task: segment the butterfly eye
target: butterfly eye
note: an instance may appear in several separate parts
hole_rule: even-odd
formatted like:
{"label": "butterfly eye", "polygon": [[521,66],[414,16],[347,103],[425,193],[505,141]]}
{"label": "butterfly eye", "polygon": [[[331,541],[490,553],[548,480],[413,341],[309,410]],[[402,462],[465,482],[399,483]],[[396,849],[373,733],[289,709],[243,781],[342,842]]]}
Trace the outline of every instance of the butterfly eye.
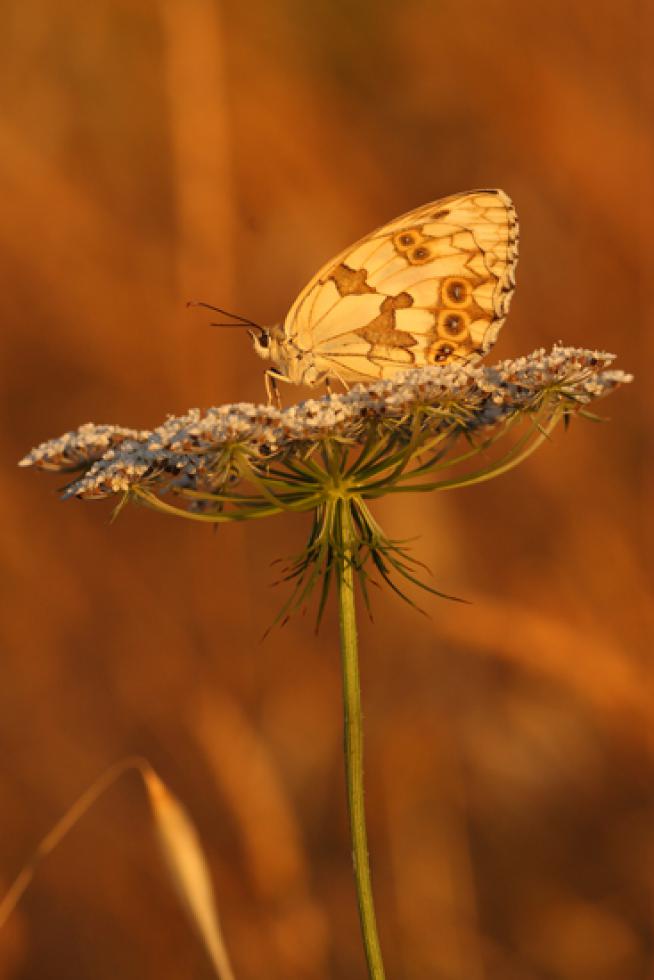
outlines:
{"label": "butterfly eye", "polygon": [[267,330],[261,330],[261,333],[255,333],[253,329],[248,332],[254,341],[255,348],[267,350],[270,346],[270,335]]}

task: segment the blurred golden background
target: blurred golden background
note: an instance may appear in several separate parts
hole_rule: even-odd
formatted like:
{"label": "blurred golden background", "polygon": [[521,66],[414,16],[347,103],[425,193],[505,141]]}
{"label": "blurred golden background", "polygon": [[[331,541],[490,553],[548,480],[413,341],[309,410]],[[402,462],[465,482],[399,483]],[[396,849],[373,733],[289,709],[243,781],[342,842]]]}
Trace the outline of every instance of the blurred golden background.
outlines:
{"label": "blurred golden background", "polygon": [[[267,323],[281,320],[296,293],[323,261],[385,220],[431,199],[478,186],[501,186],[514,198],[522,223],[519,287],[495,354],[516,355],[557,342],[614,350],[637,381],[598,407],[611,424],[576,423],[514,474],[450,496],[390,500],[376,510],[391,534],[418,538],[414,553],[432,567],[438,587],[473,600],[472,607],[426,599],[427,619],[384,594],[361,631],[370,843],[382,946],[392,980],[652,980],[654,761],[651,574],[651,315],[653,111],[651,20],[645,0],[394,2],[155,0],[8,0],[0,12],[0,140],[4,572],[0,690],[0,880],[4,891],[41,836],[105,766],[130,753],[144,753],[193,814],[210,858],[226,935],[239,980],[351,980],[365,974],[351,874],[342,770],[339,659],[334,608],[316,639],[308,616],[260,640],[283,598],[270,563],[299,549],[308,523],[301,517],[211,531],[132,508],[110,527],[111,505],[58,501],[58,479],[16,469],[15,462],[33,445],[88,420],[149,428],[189,407],[263,398],[262,367],[241,332],[208,330],[208,315],[184,308],[186,299],[206,299]],[[101,801],[46,863],[0,938],[0,977],[9,980],[210,978],[210,967],[179,906],[157,853],[141,785],[129,776]]]}

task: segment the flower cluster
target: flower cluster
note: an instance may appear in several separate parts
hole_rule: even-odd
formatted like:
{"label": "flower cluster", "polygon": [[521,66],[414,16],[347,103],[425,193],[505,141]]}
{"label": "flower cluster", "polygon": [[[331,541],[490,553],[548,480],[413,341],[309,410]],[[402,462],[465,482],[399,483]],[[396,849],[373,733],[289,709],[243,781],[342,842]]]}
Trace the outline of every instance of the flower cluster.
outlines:
{"label": "flower cluster", "polygon": [[306,548],[282,571],[282,580],[296,582],[280,613],[278,622],[305,605],[314,588],[319,587],[318,623],[335,574],[356,574],[367,606],[370,569],[408,601],[413,601],[396,585],[399,577],[438,595],[445,595],[419,579],[415,562],[403,543],[388,539],[369,508],[369,501],[388,494],[448,490],[483,482],[514,468],[545,442],[558,423],[576,414],[591,417],[587,405],[632,378],[611,368],[614,354],[557,346],[548,353],[540,349],[527,356],[490,366],[464,362],[400,371],[390,379],[301,402],[283,410],[270,405],[231,404],[169,418],[153,431],[137,431],[115,426],[89,424],[36,447],[19,464],[77,474],[63,494],[89,499],[117,496],[119,507],[130,500],[169,515],[217,524],[261,518],[290,511],[314,515]]}
{"label": "flower cluster", "polygon": [[[486,437],[490,430],[521,413],[535,413],[546,399],[563,414],[573,413],[632,377],[610,368],[614,354],[557,346],[549,353],[541,349],[527,356],[490,366],[466,362],[400,371],[390,379],[354,387],[343,393],[306,400],[285,409],[239,402],[169,418],[153,431],[138,431],[116,426],[88,424],[38,446],[21,461],[20,465],[84,473],[67,487],[63,495],[90,499],[125,493],[140,486],[210,493],[238,480],[243,474],[236,460],[246,458],[250,466],[259,467],[280,460],[302,459],[327,438],[362,447],[370,437],[371,430],[392,435],[394,446],[415,437],[416,417],[420,416],[420,432],[428,439],[443,432],[472,435],[481,432]],[[423,438],[415,448],[425,449]]]}

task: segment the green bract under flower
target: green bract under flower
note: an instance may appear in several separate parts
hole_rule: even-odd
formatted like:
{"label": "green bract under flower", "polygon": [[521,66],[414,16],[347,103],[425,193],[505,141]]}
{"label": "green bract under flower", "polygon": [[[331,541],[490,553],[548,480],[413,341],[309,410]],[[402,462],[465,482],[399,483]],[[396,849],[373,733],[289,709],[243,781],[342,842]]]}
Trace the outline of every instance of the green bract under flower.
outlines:
{"label": "green bract under flower", "polygon": [[576,414],[589,416],[587,405],[632,377],[611,368],[614,354],[556,346],[548,353],[541,349],[527,356],[490,366],[466,362],[401,371],[388,380],[356,386],[346,392],[300,402],[285,409],[245,403],[230,404],[171,418],[152,431],[137,431],[115,426],[89,424],[36,447],[19,465],[80,474],[64,489],[64,496],[91,499],[118,496],[121,505],[131,499],[165,513],[213,523],[261,518],[286,511],[312,511],[315,520],[306,551],[288,567],[286,578],[298,579],[291,603],[301,603],[322,575],[324,602],[334,561],[351,561],[365,590],[368,560],[395,589],[388,575],[391,568],[415,582],[407,550],[386,538],[364,502],[386,494],[450,489],[482,482],[513,468],[540,446],[559,421]]}

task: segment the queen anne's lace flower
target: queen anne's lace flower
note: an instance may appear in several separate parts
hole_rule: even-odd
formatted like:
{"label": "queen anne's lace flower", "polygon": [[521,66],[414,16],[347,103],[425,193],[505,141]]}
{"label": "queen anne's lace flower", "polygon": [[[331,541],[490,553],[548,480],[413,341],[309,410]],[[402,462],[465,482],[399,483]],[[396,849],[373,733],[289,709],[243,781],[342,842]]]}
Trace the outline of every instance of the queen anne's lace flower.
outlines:
{"label": "queen anne's lace flower", "polygon": [[577,410],[632,378],[623,372],[609,369],[615,356],[605,352],[555,346],[549,354],[543,348],[527,356],[501,362],[494,366],[452,362],[442,366],[404,370],[389,379],[366,385],[359,384],[344,393],[309,399],[283,410],[272,406],[239,403],[210,408],[205,412],[195,409],[180,417],[170,417],[153,431],[137,431],[116,426],[88,424],[36,447],[19,464],[60,471],[86,471],[66,488],[64,495],[96,498],[125,493],[143,484],[151,489],[165,484],[184,491],[205,490],[219,484],[236,449],[258,465],[267,460],[300,458],[325,439],[337,439],[353,445],[365,443],[374,425],[382,432],[391,427],[396,440],[407,438],[420,412],[423,430],[429,438],[454,426],[457,434],[485,431],[519,412],[536,410],[547,395],[563,412]]}

